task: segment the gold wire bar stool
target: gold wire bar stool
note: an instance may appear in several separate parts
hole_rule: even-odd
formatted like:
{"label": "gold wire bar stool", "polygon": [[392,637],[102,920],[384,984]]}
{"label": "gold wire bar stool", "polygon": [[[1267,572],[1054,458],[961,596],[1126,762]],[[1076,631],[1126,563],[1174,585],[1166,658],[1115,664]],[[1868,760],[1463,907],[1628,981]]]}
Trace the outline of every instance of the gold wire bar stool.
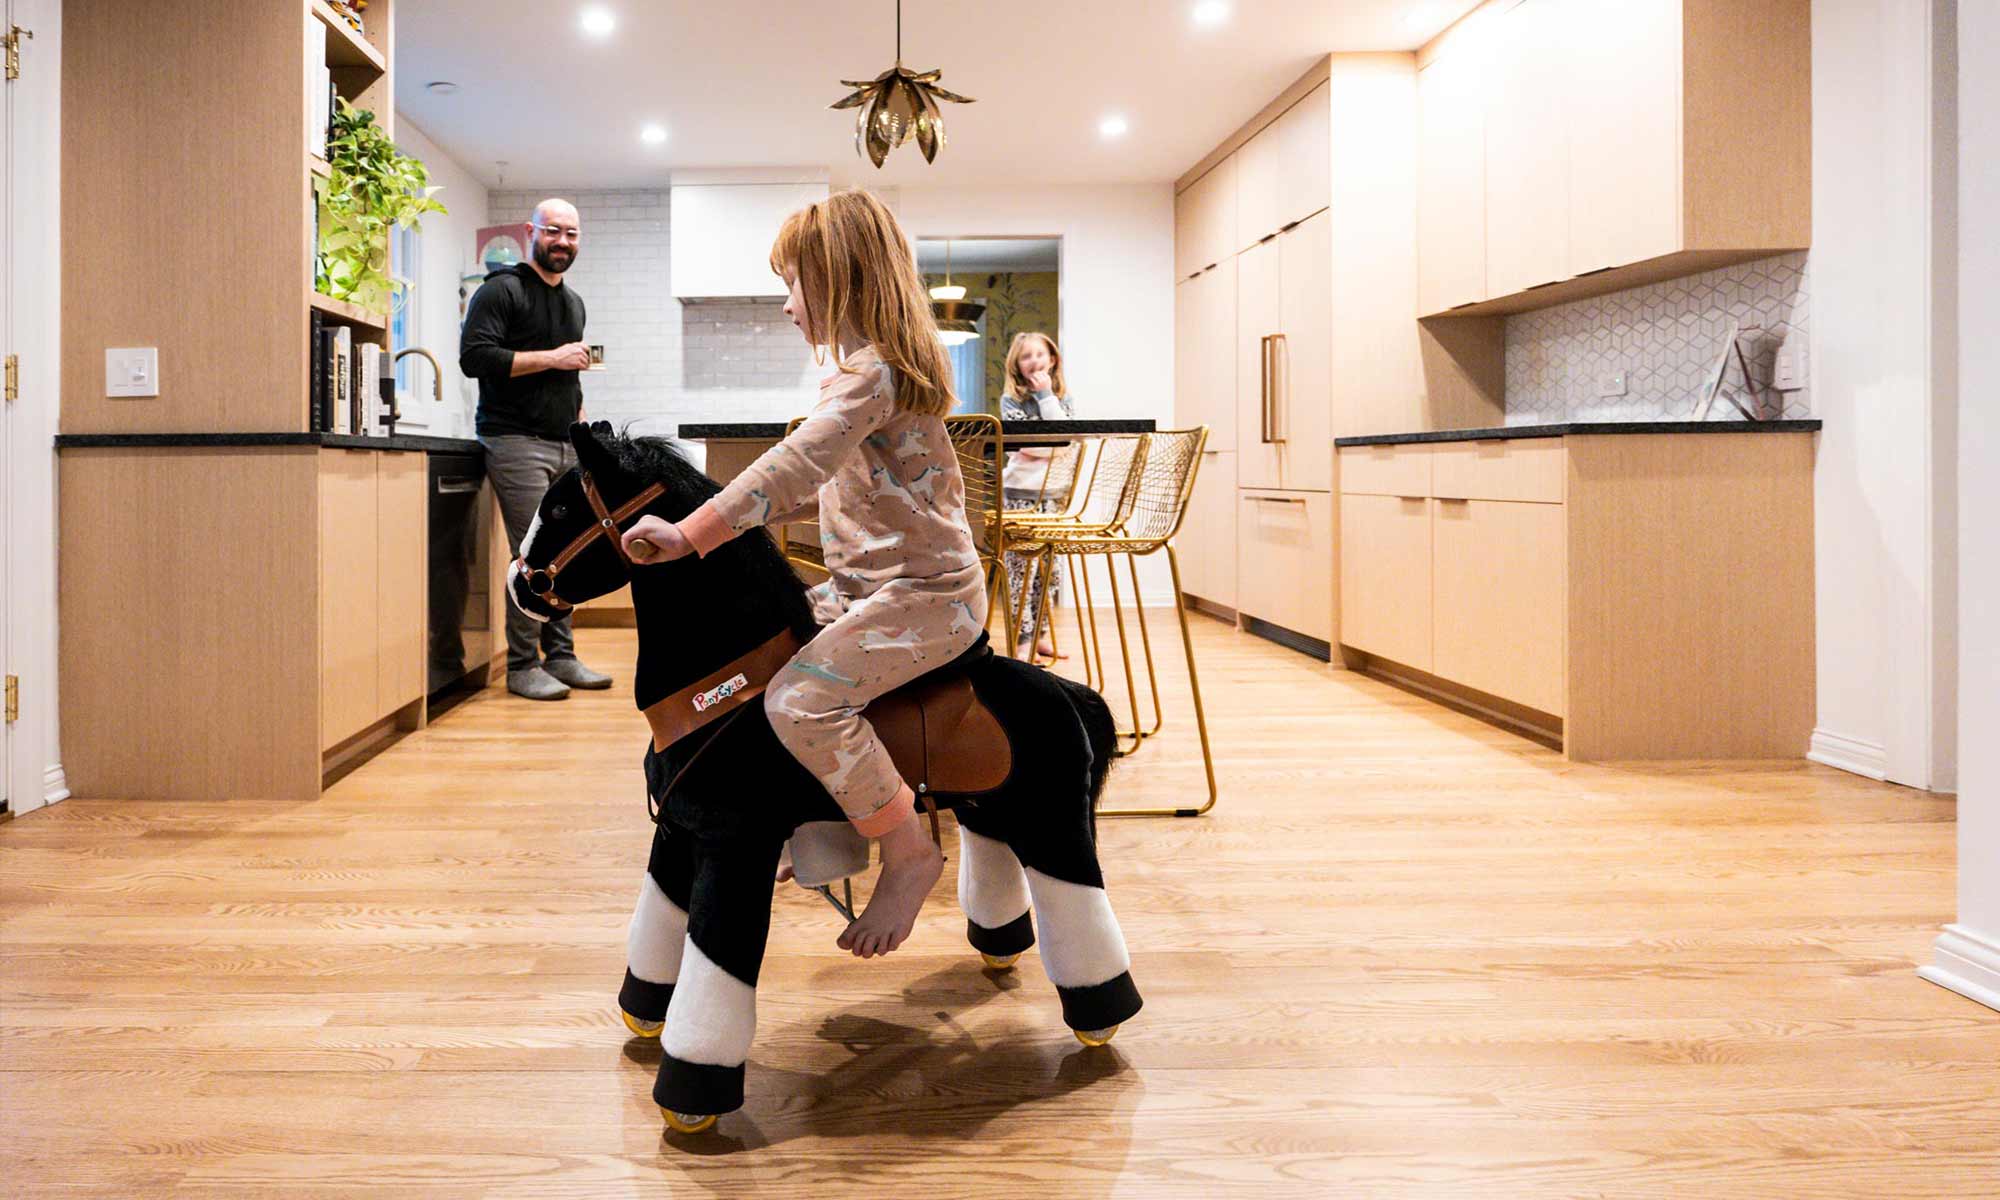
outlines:
{"label": "gold wire bar stool", "polygon": [[[1104,556],[1114,591],[1114,605],[1118,605],[1115,559],[1124,555],[1130,569],[1156,714],[1153,729],[1137,736],[1140,740],[1161,728],[1157,679],[1138,590],[1137,558],[1165,550],[1168,559],[1208,789],[1207,802],[1200,808],[1146,808],[1098,810],[1102,816],[1200,816],[1214,808],[1218,792],[1177,556],[1172,541],[1184,520],[1209,430],[1205,426],[1183,431],[1167,431],[1146,435],[1130,506],[1123,519],[1111,527],[1096,529],[1047,528],[1036,535],[1034,550],[1041,555],[1063,553],[1079,557]],[[1126,658],[1128,690],[1133,706],[1135,734],[1139,719],[1128,654]],[[1122,607],[1118,624],[1123,647]]]}
{"label": "gold wire bar stool", "polygon": [[[1078,485],[1086,452],[1084,442],[1073,442],[1054,447],[1035,500],[1027,507],[1005,509],[1005,520],[1011,523],[1025,517],[1034,519],[1071,514],[1078,497]],[[1025,574],[1020,590],[1023,603],[1033,593],[1032,585],[1043,560],[1037,556],[1028,558]],[[1036,635],[1046,633],[1059,658],[1060,650],[1055,626],[1037,626]],[[1015,623],[1025,637],[1026,629],[1021,620],[1022,615],[1017,609],[1014,613]],[[1010,608],[1014,605],[1013,582],[1010,578],[1008,596]],[[1055,577],[1051,572],[1044,580],[1044,587],[1054,587]],[[1037,661],[1032,651],[1030,661]]]}
{"label": "gold wire bar stool", "polygon": [[[1081,503],[1073,502],[1070,511],[1060,514],[1017,514],[1008,518],[1010,542],[1032,542],[1036,548],[1030,556],[1044,559],[1060,550],[1043,554],[1039,539],[1050,530],[1078,533],[1114,530],[1129,516],[1136,497],[1136,488],[1145,458],[1146,443],[1143,435],[1123,435],[1100,440],[1092,457],[1088,482],[1083,486]],[[1082,598],[1080,644],[1087,684],[1101,692],[1109,685],[1090,581],[1081,559],[1067,555]],[[1132,696],[1134,730],[1119,730],[1119,738],[1132,738],[1134,750],[1144,735],[1138,729],[1136,692]],[[1129,658],[1123,639],[1122,616],[1118,616],[1121,653],[1127,660],[1128,693],[1132,691]]]}
{"label": "gold wire bar stool", "polygon": [[[975,538],[989,596],[989,621],[996,606],[1001,613],[1010,649],[1015,641],[1016,620],[1008,599],[1003,559],[1007,546],[1001,483],[1005,452],[1003,431],[998,419],[988,414],[954,414],[942,418],[964,481],[966,518]],[[812,543],[793,543],[789,526],[779,531],[781,548],[792,565],[826,574],[822,545],[816,537]],[[799,416],[787,424],[787,436],[807,419]],[[818,522],[796,522],[817,530]]]}

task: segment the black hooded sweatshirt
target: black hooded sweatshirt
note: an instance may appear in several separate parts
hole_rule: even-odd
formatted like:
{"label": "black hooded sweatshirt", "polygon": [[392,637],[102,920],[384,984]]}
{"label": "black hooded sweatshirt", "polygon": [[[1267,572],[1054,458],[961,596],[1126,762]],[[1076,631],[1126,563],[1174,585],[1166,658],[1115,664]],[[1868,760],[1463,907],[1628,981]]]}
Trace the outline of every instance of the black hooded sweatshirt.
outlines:
{"label": "black hooded sweatshirt", "polygon": [[552,349],[583,339],[586,306],[574,290],[560,282],[551,288],[528,263],[519,263],[490,273],[472,297],[462,329],[459,362],[463,374],[480,382],[476,426],[479,436],[526,435],[562,440],[581,409],[582,395],[579,372],[555,369],[510,377],[515,352]]}

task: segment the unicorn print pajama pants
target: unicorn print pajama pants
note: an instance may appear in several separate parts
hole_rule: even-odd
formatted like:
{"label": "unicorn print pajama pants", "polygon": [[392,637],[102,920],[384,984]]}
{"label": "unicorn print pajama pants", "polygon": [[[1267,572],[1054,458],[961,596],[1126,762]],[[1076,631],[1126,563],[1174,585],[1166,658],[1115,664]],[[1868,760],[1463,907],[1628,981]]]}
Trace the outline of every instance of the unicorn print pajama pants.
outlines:
{"label": "unicorn print pajama pants", "polygon": [[977,643],[987,620],[983,569],[976,563],[960,571],[931,578],[893,578],[867,597],[854,601],[772,679],[763,699],[774,734],[808,771],[820,778],[847,817],[865,837],[880,837],[906,818],[910,808],[893,804],[904,785],[887,751],[860,712],[875,699],[954,660]]}

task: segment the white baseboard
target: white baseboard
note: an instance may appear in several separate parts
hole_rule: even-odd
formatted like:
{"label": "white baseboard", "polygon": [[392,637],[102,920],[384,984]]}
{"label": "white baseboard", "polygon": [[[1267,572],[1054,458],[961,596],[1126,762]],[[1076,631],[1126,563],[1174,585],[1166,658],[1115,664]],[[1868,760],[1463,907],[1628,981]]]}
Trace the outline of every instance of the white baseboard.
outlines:
{"label": "white baseboard", "polygon": [[43,784],[43,804],[52,804],[70,798],[70,792],[67,786],[65,770],[59,762],[48,766],[45,770]]}
{"label": "white baseboard", "polygon": [[1934,944],[1934,962],[1918,969],[1918,976],[1996,1010],[2000,1010],[2000,941],[1962,925],[1947,925]]}
{"label": "white baseboard", "polygon": [[1886,780],[1888,769],[1886,750],[1883,746],[1821,729],[1814,729],[1807,758],[1812,761],[1876,780]]}

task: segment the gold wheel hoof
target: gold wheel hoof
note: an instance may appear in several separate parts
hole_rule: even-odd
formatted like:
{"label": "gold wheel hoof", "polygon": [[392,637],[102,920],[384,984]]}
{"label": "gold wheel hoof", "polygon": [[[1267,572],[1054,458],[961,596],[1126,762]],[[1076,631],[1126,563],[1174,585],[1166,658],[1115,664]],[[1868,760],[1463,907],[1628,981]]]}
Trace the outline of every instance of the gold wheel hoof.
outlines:
{"label": "gold wheel hoof", "polygon": [[660,1111],[669,1129],[676,1133],[691,1135],[703,1133],[711,1129],[719,1119],[717,1114],[699,1115],[678,1113],[670,1109],[662,1107]]}
{"label": "gold wheel hoof", "polygon": [[1014,967],[1021,956],[1019,952],[1009,955],[999,956],[988,954],[982,952],[980,956],[985,967],[994,970],[1008,970]]}
{"label": "gold wheel hoof", "polygon": [[664,1021],[643,1021],[620,1009],[620,1015],[625,1025],[635,1036],[646,1038],[656,1038],[660,1035],[664,1025]]}
{"label": "gold wheel hoof", "polygon": [[1073,1030],[1074,1035],[1079,1042],[1088,1047],[1096,1048],[1108,1044],[1119,1030],[1120,1025],[1114,1025],[1110,1027],[1098,1030]]}

